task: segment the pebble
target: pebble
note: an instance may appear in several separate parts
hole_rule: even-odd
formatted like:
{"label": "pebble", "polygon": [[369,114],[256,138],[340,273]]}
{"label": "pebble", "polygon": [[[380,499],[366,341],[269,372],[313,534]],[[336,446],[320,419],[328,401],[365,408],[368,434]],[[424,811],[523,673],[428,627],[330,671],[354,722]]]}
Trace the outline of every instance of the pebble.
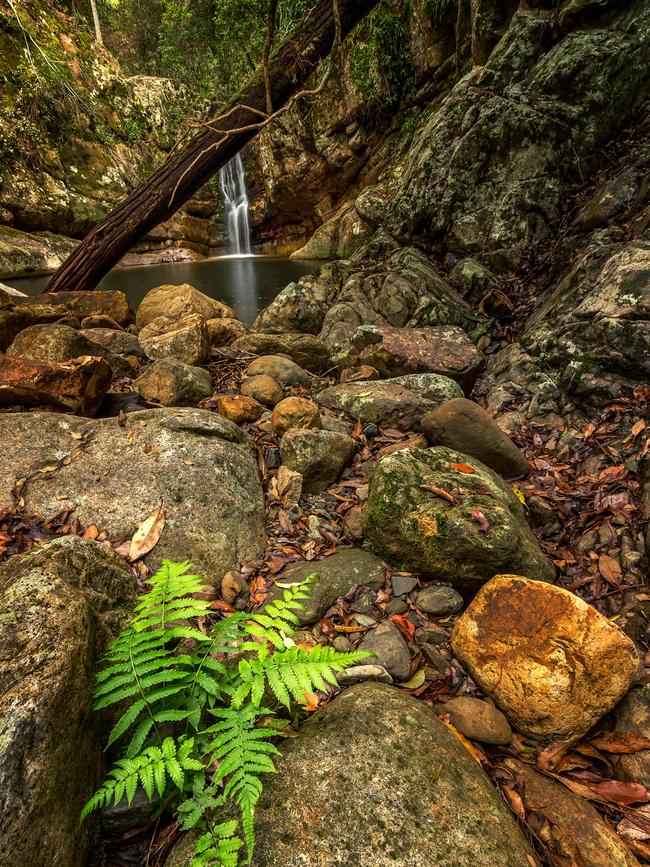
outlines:
{"label": "pebble", "polygon": [[409,609],[408,603],[402,599],[398,598],[394,598],[387,603],[384,610],[387,615],[395,614],[400,615],[406,613]]}
{"label": "pebble", "polygon": [[451,723],[461,734],[470,739],[492,744],[503,745],[510,743],[512,736],[512,731],[507,719],[494,705],[489,702],[468,696],[458,696],[444,703],[438,703],[434,705],[434,711],[438,714],[449,714]]}
{"label": "pebble", "polygon": [[373,664],[352,666],[348,668],[342,673],[338,675],[338,682],[341,687],[346,687],[360,682],[369,680],[389,684],[393,684],[393,679],[389,672],[381,665]]}
{"label": "pebble", "polygon": [[335,637],[332,643],[334,649],[338,652],[349,652],[351,648],[350,641],[344,635],[340,635]]}

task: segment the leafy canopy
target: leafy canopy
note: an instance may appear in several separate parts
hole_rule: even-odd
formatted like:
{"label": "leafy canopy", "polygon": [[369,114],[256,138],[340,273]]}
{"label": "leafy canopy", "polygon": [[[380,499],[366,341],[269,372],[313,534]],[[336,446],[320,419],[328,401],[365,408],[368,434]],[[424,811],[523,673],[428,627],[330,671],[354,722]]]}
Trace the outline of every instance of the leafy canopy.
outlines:
{"label": "leafy canopy", "polygon": [[[254,814],[262,789],[261,775],[276,771],[273,757],[280,753],[272,741],[287,723],[276,716],[277,708],[303,702],[311,694],[337,685],[336,673],[369,655],[364,651],[340,653],[328,646],[298,647],[292,639],[299,621],[296,612],[308,596],[313,576],[288,590],[257,613],[234,613],[212,624],[205,633],[194,624],[198,618],[210,618],[214,614],[207,603],[195,597],[207,589],[199,577],[190,572],[190,564],[165,561],[150,581],[150,590],[141,596],[130,624],[109,646],[97,678],[94,706],[98,711],[118,704],[122,712],[109,734],[107,748],[120,742],[123,752],[104,783],[83,808],[81,820],[93,811],[126,798],[130,804],[140,786],[151,800],[174,804],[183,830],[198,827],[203,831],[196,845],[193,867],[235,867],[250,863],[254,846]],[[214,824],[212,817],[224,813],[228,820]],[[239,819],[232,818],[234,806]]]}

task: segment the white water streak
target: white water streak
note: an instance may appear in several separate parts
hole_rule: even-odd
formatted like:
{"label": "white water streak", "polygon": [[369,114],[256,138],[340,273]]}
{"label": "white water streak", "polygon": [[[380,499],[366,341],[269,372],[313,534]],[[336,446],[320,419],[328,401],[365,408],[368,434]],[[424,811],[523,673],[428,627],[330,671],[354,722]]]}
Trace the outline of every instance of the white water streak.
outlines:
{"label": "white water streak", "polygon": [[244,167],[239,153],[219,171],[219,183],[224,199],[224,216],[229,244],[229,254],[234,255],[251,255],[250,232],[248,220],[249,203],[246,189]]}

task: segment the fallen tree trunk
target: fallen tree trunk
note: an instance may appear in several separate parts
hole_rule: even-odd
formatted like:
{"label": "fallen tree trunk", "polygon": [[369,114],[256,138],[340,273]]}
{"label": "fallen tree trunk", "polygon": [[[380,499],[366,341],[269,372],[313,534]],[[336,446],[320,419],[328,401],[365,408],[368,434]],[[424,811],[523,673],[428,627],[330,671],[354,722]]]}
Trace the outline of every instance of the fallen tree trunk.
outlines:
{"label": "fallen tree trunk", "polygon": [[[94,289],[101,278],[111,269],[136,241],[157,225],[170,217],[213,175],[235,155],[258,132],[261,114],[266,112],[269,92],[275,112],[297,93],[331,50],[336,36],[336,18],[333,0],[319,0],[301,26],[288,37],[270,60],[267,77],[261,69],[251,84],[233,99],[217,121],[218,131],[206,124],[182,150],[168,158],[152,176],[132,193],[93,229],[54,274],[48,286],[47,292]],[[341,39],[377,4],[378,0],[338,0]]]}

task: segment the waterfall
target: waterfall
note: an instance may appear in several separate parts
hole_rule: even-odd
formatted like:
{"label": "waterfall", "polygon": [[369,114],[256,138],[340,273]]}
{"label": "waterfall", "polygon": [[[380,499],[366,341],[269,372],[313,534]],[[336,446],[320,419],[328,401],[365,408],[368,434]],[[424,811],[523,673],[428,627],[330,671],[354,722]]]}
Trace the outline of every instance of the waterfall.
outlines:
{"label": "waterfall", "polygon": [[234,255],[250,255],[250,231],[248,221],[248,212],[249,204],[246,189],[244,167],[240,154],[236,154],[219,172],[219,183],[224,199],[224,215],[229,244],[229,254]]}

